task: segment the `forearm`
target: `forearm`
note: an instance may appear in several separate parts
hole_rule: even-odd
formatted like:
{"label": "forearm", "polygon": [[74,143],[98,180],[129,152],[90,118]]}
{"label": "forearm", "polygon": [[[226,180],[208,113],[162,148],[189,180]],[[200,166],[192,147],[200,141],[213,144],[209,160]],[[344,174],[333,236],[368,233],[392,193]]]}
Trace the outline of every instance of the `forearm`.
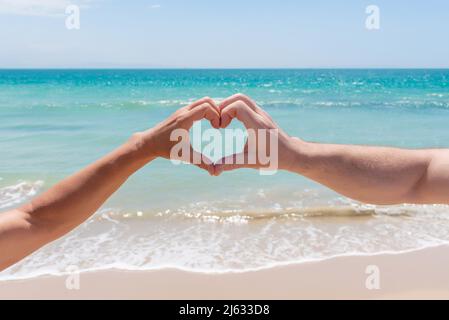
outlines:
{"label": "forearm", "polygon": [[[172,133],[177,130],[183,130],[188,133],[195,122],[207,118],[215,128],[219,127],[220,117],[218,108],[210,98],[203,98],[186,107],[180,109],[163,122],[151,129],[134,135],[129,141],[119,148],[76,174],[64,180],[26,205],[19,209],[0,214],[0,271],[19,261],[44,245],[66,234],[89,218],[130,176],[155,158],[171,159],[173,147],[179,142],[173,140]],[[210,160],[206,162],[202,156],[201,161],[195,165],[213,174],[214,168]],[[190,153],[194,152],[191,147]]]}
{"label": "forearm", "polygon": [[151,160],[143,155],[138,144],[137,138],[133,137],[126,143],[109,154],[95,162],[79,172],[68,178],[62,181],[46,192],[21,208],[21,210],[29,214],[32,224],[37,225],[38,224],[47,229],[58,234],[62,234],[80,224],[92,214],[134,173]]}
{"label": "forearm", "polygon": [[[442,192],[438,193],[431,192],[439,174],[448,171],[440,164],[435,164],[438,166],[437,173],[429,177],[429,171],[439,159],[445,158],[448,150],[407,150],[391,148],[318,144],[305,142],[294,138],[293,146],[294,158],[292,162],[291,171],[301,174],[326,186],[350,198],[364,202],[376,204],[421,203],[447,203],[447,194]],[[439,185],[447,189],[447,179]]]}
{"label": "forearm", "polygon": [[66,234],[89,218],[133,173],[153,159],[142,152],[138,137],[133,137],[121,147],[77,173],[59,183],[18,210],[4,213],[0,216],[0,253],[0,270],[17,261],[44,245]]}

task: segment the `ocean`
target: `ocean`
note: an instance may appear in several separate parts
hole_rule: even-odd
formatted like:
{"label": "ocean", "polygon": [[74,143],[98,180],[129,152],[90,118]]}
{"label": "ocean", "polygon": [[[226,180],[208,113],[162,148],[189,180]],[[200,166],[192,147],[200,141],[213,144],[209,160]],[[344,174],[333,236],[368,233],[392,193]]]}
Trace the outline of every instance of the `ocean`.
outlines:
{"label": "ocean", "polygon": [[[218,100],[239,92],[249,95],[261,105],[288,134],[317,142],[391,146],[409,148],[449,148],[449,70],[355,70],[300,70],[0,70],[0,212],[14,208],[49,188],[58,181],[82,168],[126,141],[132,133],[150,128],[179,108],[206,95]],[[156,160],[135,175],[88,221],[65,237],[49,245],[0,274],[0,280],[25,278],[64,273],[76,266],[80,271],[113,269],[128,270],[146,270],[172,268],[202,272],[236,272],[329,258],[334,256],[408,251],[449,242],[449,207],[440,205],[420,206],[413,205],[377,206],[362,204],[343,197],[326,188],[295,174],[280,172],[272,176],[260,176],[257,171],[241,170],[213,177],[192,166],[175,166],[165,160]]]}

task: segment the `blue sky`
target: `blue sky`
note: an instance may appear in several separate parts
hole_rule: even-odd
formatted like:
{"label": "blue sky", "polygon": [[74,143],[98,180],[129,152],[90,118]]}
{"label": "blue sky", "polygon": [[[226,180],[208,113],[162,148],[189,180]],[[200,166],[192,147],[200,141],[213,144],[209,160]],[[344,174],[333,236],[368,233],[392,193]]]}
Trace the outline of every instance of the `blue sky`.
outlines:
{"label": "blue sky", "polygon": [[[262,68],[293,67],[298,68],[359,67],[449,67],[449,0],[408,1],[404,0],[347,0],[343,1],[327,0],[304,1],[300,0],[239,0],[216,1],[205,0],[0,0],[0,68],[31,67],[67,67],[71,68],[88,67],[132,67],[163,68],[168,67],[209,68]],[[81,29],[69,31],[65,27],[65,7],[71,3],[81,5]],[[368,31],[365,26],[366,7],[373,4],[380,8],[380,30]]]}

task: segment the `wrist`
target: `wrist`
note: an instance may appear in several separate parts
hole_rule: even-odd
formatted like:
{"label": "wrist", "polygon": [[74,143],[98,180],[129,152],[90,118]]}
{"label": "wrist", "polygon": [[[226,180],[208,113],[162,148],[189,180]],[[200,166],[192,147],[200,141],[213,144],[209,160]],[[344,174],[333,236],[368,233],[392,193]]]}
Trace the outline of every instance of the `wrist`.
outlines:
{"label": "wrist", "polygon": [[147,163],[152,161],[158,157],[154,151],[154,149],[151,145],[151,133],[145,132],[137,132],[132,135],[129,139],[127,144],[131,152],[137,161],[141,161],[142,162]]}
{"label": "wrist", "polygon": [[288,161],[286,169],[288,171],[298,173],[304,173],[307,169],[309,163],[310,155],[310,151],[312,147],[312,143],[309,143],[301,139],[294,137],[290,137],[288,143],[288,152],[289,156],[287,157]]}

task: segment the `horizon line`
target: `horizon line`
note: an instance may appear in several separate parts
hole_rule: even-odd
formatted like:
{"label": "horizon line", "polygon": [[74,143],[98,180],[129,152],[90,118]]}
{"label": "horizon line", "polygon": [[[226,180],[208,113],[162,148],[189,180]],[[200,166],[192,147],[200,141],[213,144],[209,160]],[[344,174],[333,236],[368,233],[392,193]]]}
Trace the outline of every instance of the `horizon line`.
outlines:
{"label": "horizon line", "polygon": [[449,67],[0,67],[0,70],[449,70]]}

